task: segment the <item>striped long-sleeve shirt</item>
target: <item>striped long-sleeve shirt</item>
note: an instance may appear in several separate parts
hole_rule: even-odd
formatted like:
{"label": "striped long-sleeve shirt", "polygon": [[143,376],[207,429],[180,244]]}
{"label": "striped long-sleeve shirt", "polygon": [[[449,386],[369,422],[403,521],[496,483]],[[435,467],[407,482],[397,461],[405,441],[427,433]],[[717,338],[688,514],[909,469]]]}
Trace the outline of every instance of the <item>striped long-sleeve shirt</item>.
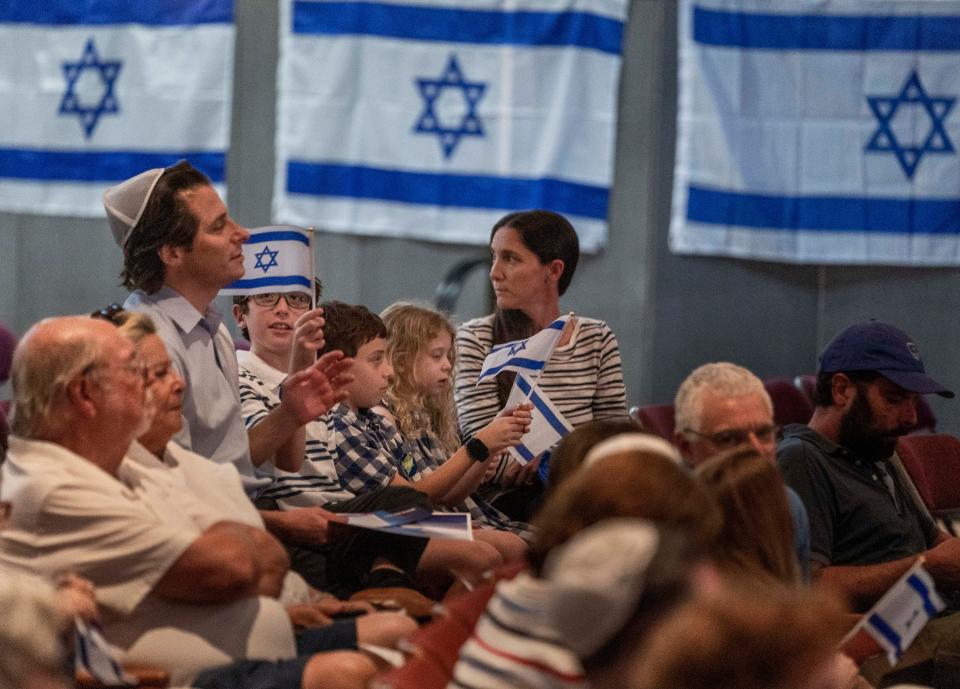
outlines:
{"label": "striped long-sleeve shirt", "polygon": [[[538,381],[540,387],[573,427],[595,419],[623,417],[627,415],[625,390],[618,344],[614,334],[604,321],[576,316],[572,335],[568,343],[555,349]],[[491,378],[476,384],[484,360],[493,346],[493,315],[468,321],[459,328],[456,339],[457,361],[455,396],[461,431],[465,437],[472,435],[493,419],[500,410],[495,379]]]}

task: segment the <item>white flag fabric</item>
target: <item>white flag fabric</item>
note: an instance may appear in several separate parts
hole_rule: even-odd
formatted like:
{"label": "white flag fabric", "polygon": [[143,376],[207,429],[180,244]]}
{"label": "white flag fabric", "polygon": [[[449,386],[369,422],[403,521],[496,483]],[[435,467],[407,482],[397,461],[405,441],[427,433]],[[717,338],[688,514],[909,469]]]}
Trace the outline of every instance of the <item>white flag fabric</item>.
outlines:
{"label": "white flag fabric", "polygon": [[678,127],[670,245],[675,253],[722,255],[789,262],[916,265],[960,265],[960,107],[960,1],[874,0],[684,0],[680,6]]}
{"label": "white flag fabric", "polygon": [[531,373],[535,374],[534,379],[539,376],[539,372],[544,368],[562,334],[563,330],[570,317],[565,314],[536,334],[524,340],[513,341],[495,346],[484,360],[477,383],[504,370]]}
{"label": "white flag fabric", "polygon": [[105,685],[110,687],[127,686],[132,687],[137,685],[137,680],[122,669],[118,659],[120,652],[116,649],[103,637],[102,632],[95,623],[88,623],[79,618],[75,618],[75,668],[87,671],[93,677]]}
{"label": "white flag fabric", "polygon": [[572,427],[536,383],[531,383],[522,373],[518,373],[507,402],[508,407],[517,405],[526,400],[532,405],[532,417],[529,431],[523,436],[519,444],[508,449],[511,456],[522,466],[553,447],[565,436],[572,431]]}
{"label": "white flag fabric", "polygon": [[102,190],[149,168],[169,166],[184,157],[209,176],[222,194],[225,177],[225,154],[229,140],[234,33],[232,0],[185,2],[181,0],[103,0],[94,3],[71,0],[13,1],[0,3],[0,211],[103,217]]}
{"label": "white flag fabric", "polygon": [[250,230],[250,238],[243,244],[244,264],[244,276],[221,290],[221,295],[247,295],[252,294],[302,291],[313,295],[314,275],[312,241],[312,230],[290,226],[266,226]]}
{"label": "white flag fabric", "polygon": [[319,0],[285,0],[281,5],[278,128],[273,220],[349,233],[413,237],[435,241],[486,244],[491,225],[509,211],[542,207],[567,215],[578,229],[582,249],[590,252],[605,244],[608,197],[612,176],[618,83],[627,0],[401,0],[338,2]]}
{"label": "white flag fabric", "polygon": [[865,614],[861,623],[864,629],[886,652],[890,666],[895,665],[903,653],[907,649],[929,620],[945,608],[945,604],[936,591],[934,582],[919,561],[893,585],[873,608]]}

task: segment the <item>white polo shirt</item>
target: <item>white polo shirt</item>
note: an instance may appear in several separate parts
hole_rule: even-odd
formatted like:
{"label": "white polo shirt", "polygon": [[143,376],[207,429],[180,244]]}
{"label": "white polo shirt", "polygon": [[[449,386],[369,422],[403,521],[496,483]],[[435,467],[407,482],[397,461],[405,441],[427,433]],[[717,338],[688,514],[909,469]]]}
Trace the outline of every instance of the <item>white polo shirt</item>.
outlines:
{"label": "white polo shirt", "polygon": [[182,509],[162,491],[145,488],[134,472],[121,472],[120,480],[59,445],[11,436],[8,457],[3,467],[0,499],[11,504],[9,527],[0,532],[0,563],[51,577],[70,571],[90,579],[97,588],[97,599],[104,617],[104,632],[109,641],[125,651],[125,660],[151,663],[170,670],[172,685],[188,684],[199,671],[243,659],[281,659],[295,657],[294,633],[284,607],[270,598],[252,598],[225,605],[199,605],[168,602],[150,593],[158,581],[203,530],[194,522],[200,508]]}

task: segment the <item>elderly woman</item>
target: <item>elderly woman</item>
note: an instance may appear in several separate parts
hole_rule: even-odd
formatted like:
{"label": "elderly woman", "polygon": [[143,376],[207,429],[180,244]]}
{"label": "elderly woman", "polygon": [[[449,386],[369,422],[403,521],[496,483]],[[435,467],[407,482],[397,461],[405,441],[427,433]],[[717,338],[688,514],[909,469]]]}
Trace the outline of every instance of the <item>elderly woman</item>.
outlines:
{"label": "elderly woman", "polygon": [[[493,314],[467,322],[459,328],[456,339],[457,361],[455,395],[461,430],[464,436],[471,436],[491,420],[505,404],[514,381],[514,373],[502,372],[495,378],[477,382],[483,361],[495,345],[531,336],[561,316],[559,300],[571,283],[579,258],[579,242],[574,228],[563,216],[547,210],[530,210],[508,214],[493,226],[490,241],[492,263],[490,277],[496,298],[496,309]],[[617,339],[604,321],[575,315],[568,324],[537,383],[570,424],[578,426],[590,420],[626,416],[625,391]],[[502,462],[497,480],[507,485],[531,481],[538,465],[535,461],[528,464],[520,475],[518,464]]]}

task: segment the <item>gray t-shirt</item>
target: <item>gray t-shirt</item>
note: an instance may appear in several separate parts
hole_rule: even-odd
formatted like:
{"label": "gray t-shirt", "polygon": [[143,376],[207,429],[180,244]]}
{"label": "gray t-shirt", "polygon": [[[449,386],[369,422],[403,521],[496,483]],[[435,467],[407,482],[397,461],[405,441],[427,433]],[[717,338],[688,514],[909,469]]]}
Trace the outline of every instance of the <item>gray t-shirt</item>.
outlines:
{"label": "gray t-shirt", "polygon": [[871,565],[920,554],[932,546],[940,532],[928,514],[918,509],[890,462],[884,460],[876,464],[858,457],[850,450],[834,443],[804,425],[794,424],[784,428],[784,436],[778,447],[777,457],[785,482],[800,495],[808,511],[811,540],[811,559],[823,565]]}

